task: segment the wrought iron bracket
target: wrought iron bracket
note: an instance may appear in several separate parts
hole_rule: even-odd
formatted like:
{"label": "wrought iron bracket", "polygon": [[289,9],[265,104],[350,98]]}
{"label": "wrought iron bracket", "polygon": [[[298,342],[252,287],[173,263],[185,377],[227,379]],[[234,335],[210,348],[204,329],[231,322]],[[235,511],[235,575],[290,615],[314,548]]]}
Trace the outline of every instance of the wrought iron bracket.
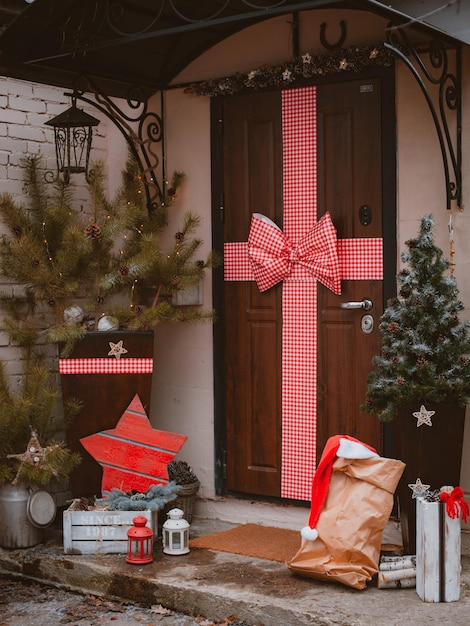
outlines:
{"label": "wrought iron bracket", "polygon": [[[457,45],[451,49],[442,42],[434,40],[426,49],[419,49],[411,41],[402,27],[388,26],[385,46],[397,55],[414,76],[425,98],[434,122],[442,156],[446,190],[446,208],[451,211],[452,201],[456,201],[457,207],[462,209],[462,110],[461,81],[462,77],[461,46]],[[455,51],[455,72],[449,69],[449,50]],[[437,96],[433,97],[431,90],[437,88]],[[452,125],[456,127],[451,129],[450,117],[453,116]]]}
{"label": "wrought iron bracket", "polygon": [[[144,185],[148,210],[149,214],[154,213],[157,207],[164,205],[166,194],[165,163],[163,132],[163,99],[162,103],[162,116],[148,109],[148,100],[145,94],[141,89],[134,87],[129,89],[127,100],[128,111],[123,111],[114,100],[102,92],[88,77],[80,76],[74,82],[73,93],[67,94],[79,101],[89,104],[98,110],[108,118],[120,132],[125,139],[129,148],[139,167]],[[158,181],[157,171],[159,167],[161,175],[161,185]]]}

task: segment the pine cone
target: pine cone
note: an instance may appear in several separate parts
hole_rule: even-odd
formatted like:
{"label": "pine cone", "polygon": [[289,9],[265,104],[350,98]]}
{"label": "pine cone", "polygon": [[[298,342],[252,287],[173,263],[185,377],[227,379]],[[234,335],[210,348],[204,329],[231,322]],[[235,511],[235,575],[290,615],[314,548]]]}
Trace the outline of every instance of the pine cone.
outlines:
{"label": "pine cone", "polygon": [[125,265],[121,265],[119,269],[119,273],[123,276],[127,276],[129,273],[129,267]]}
{"label": "pine cone", "polygon": [[94,223],[91,223],[84,229],[84,233],[86,237],[95,241],[102,239],[102,234],[101,229],[98,224]]}

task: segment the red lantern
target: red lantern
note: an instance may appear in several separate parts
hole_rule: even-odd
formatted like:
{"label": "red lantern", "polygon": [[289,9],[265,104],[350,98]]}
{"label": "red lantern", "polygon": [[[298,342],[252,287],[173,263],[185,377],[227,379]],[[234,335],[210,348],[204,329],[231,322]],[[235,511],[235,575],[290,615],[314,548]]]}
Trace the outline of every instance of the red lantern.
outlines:
{"label": "red lantern", "polygon": [[128,541],[128,553],[126,559],[127,562],[135,564],[145,564],[153,562],[153,533],[151,529],[146,527],[147,519],[141,515],[133,519],[134,526],[127,531]]}

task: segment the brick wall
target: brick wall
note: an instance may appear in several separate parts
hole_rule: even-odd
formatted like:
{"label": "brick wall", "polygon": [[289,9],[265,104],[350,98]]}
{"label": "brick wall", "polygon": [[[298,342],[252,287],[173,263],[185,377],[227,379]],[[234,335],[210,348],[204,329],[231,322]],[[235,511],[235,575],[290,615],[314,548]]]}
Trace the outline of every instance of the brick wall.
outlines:
{"label": "brick wall", "polygon": [[[20,203],[23,198],[23,172],[21,161],[26,155],[42,155],[45,167],[55,173],[56,167],[53,129],[44,123],[67,109],[71,104],[70,97],[66,96],[63,89],[0,77],[0,193],[9,193]],[[91,156],[92,160],[102,159],[108,167],[107,151],[108,135],[113,133],[112,124],[93,107],[78,105],[99,120],[100,124],[94,131],[92,152]],[[10,344],[8,336],[0,332],[0,359],[5,363],[11,379],[12,390],[18,385],[21,379],[22,367],[16,347]],[[88,199],[84,176],[73,177],[73,183],[76,188],[77,202],[84,202]],[[67,483],[54,488],[56,500],[59,506],[64,505],[69,494]],[[55,346],[47,346],[46,350],[52,367],[57,368],[57,351]],[[4,284],[0,283],[0,290],[14,289],[14,286]],[[0,233],[4,232],[1,223]],[[61,384],[58,376],[57,383]]]}

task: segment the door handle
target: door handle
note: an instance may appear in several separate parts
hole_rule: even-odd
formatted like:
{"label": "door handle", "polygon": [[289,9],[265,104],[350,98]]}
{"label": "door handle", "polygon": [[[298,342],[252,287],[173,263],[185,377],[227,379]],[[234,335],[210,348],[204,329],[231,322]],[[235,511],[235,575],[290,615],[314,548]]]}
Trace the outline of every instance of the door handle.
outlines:
{"label": "door handle", "polygon": [[371,309],[373,305],[372,301],[368,299],[365,299],[361,301],[354,301],[344,302],[340,304],[340,308],[345,309],[360,309],[365,310],[367,311]]}

